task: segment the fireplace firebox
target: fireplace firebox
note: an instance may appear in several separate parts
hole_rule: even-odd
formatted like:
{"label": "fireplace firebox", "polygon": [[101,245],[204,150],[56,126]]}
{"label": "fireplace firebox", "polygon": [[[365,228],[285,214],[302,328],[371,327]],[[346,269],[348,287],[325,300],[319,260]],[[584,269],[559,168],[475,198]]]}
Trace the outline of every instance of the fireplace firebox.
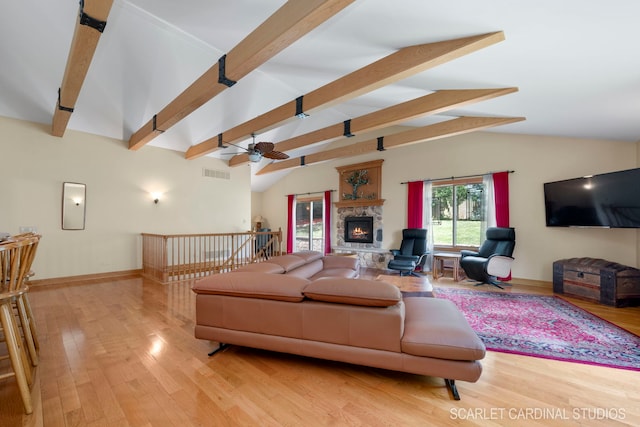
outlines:
{"label": "fireplace firebox", "polygon": [[345,218],[344,235],[344,241],[354,243],[373,243],[373,216],[352,216]]}

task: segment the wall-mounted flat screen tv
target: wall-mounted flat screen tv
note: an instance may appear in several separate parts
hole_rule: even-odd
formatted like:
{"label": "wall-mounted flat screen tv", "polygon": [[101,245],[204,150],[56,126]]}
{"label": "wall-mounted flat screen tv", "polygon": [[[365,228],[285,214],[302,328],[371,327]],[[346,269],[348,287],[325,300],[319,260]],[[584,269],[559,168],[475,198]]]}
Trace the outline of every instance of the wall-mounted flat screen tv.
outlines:
{"label": "wall-mounted flat screen tv", "polygon": [[626,170],[547,183],[544,184],[544,189],[546,220],[546,225],[554,227],[597,227],[620,228],[640,228],[640,168]]}

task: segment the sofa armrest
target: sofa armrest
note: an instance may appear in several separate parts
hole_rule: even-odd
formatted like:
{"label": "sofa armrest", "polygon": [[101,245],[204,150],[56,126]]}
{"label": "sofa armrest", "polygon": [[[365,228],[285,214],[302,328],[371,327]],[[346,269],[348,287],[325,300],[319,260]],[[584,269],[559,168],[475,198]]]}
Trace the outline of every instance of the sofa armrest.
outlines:
{"label": "sofa armrest", "polygon": [[335,269],[346,268],[358,271],[360,265],[359,262],[359,258],[350,256],[343,256],[329,255],[323,257],[323,269]]}

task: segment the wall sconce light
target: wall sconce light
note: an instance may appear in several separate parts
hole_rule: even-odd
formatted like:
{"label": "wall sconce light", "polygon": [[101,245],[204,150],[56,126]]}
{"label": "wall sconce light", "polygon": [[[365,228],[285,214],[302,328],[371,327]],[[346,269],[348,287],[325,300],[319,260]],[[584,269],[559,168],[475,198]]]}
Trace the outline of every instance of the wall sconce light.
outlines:
{"label": "wall sconce light", "polygon": [[156,205],[159,201],[162,195],[162,193],[158,192],[153,192],[151,193],[151,197]]}

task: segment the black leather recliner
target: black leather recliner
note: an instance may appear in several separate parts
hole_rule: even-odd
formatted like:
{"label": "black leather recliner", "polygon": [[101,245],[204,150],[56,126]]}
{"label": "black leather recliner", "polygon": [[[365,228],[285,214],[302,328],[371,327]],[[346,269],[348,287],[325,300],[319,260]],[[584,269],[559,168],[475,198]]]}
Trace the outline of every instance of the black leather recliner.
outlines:
{"label": "black leather recliner", "polygon": [[391,253],[394,255],[394,259],[388,262],[388,269],[399,271],[401,276],[408,274],[418,276],[418,274],[414,271],[418,266],[422,267],[428,254],[427,247],[427,229],[403,229],[402,234],[403,238],[401,244],[400,249],[391,249]]}
{"label": "black leather recliner", "polygon": [[499,281],[497,277],[506,277],[510,274],[511,264],[514,258],[512,256],[515,246],[515,229],[507,227],[491,227],[486,230],[486,239],[477,252],[468,250],[462,250],[461,253],[460,265],[468,278],[480,282],[475,285],[490,284],[502,289],[502,285],[508,285]]}

